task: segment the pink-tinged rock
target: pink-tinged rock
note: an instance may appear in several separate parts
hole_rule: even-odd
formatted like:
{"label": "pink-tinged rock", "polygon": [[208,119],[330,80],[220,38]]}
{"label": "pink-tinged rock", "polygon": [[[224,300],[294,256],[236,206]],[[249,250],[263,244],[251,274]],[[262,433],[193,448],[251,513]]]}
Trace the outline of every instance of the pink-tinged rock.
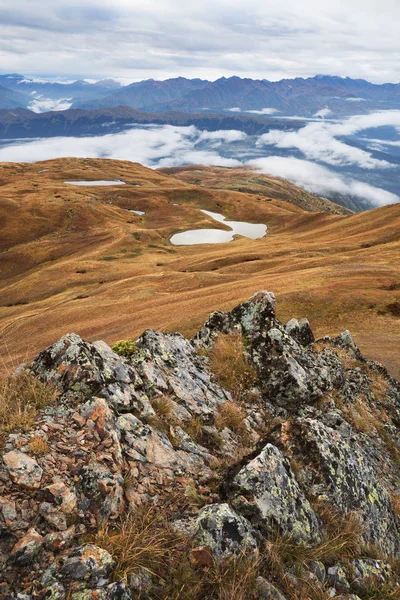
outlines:
{"label": "pink-tinged rock", "polygon": [[35,528],[31,528],[15,545],[12,550],[10,556],[15,562],[21,565],[27,565],[33,561],[33,560],[39,553],[42,548],[45,539],[37,532]]}
{"label": "pink-tinged rock", "polygon": [[57,507],[48,502],[44,502],[39,505],[39,513],[46,521],[51,527],[56,529],[60,531],[65,531],[67,528],[66,518],[64,513]]}
{"label": "pink-tinged rock", "polygon": [[97,546],[90,544],[85,544],[74,551],[73,555],[62,561],[60,571],[66,577],[72,580],[83,580],[95,584],[104,579],[109,575],[114,564],[112,557],[107,551]]}
{"label": "pink-tinged rock", "polygon": [[43,471],[34,458],[17,450],[4,454],[3,461],[13,482],[18,485],[31,489],[39,489],[42,478]]}
{"label": "pink-tinged rock", "polygon": [[45,536],[44,541],[46,548],[54,552],[58,552],[72,545],[76,534],[76,530],[74,524],[66,530],[58,532],[51,533]]}
{"label": "pink-tinged rock", "polygon": [[16,505],[14,501],[11,501],[4,497],[0,497],[0,515],[2,515],[4,521],[7,526],[12,526],[17,519]]}
{"label": "pink-tinged rock", "polygon": [[77,508],[77,499],[76,494],[72,491],[62,482],[56,482],[56,483],[49,485],[46,489],[51,493],[55,500],[61,511],[66,514],[70,514],[75,512]]}

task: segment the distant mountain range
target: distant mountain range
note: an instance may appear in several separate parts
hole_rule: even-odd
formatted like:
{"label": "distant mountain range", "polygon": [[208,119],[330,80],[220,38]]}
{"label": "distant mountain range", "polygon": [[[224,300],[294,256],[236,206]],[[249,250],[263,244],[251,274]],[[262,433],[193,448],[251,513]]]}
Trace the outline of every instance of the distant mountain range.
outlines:
{"label": "distant mountain range", "polygon": [[199,129],[207,131],[228,130],[232,129],[245,132],[249,135],[259,135],[268,132],[271,128],[293,130],[301,127],[304,123],[294,120],[284,120],[232,113],[225,114],[201,113],[189,113],[174,111],[159,113],[146,112],[124,106],[112,108],[101,108],[92,110],[76,109],[71,109],[63,111],[54,111],[38,114],[23,108],[9,109],[0,110],[0,139],[7,139],[64,136],[101,135],[123,131],[131,126],[152,124],[161,125],[168,124],[178,126],[187,126],[194,125]]}
{"label": "distant mountain range", "polygon": [[340,117],[348,115],[368,113],[373,110],[400,109],[400,84],[373,84],[365,80],[323,75],[307,78],[286,79],[276,82],[235,77],[221,78],[214,82],[180,77],[163,81],[147,80],[123,86],[113,78],[91,83],[82,80],[66,83],[54,83],[26,78],[19,74],[0,75],[0,108],[24,107],[38,110],[50,106],[43,101],[56,103],[64,100],[63,107],[67,101],[69,106],[88,110],[126,106],[148,112],[193,112],[210,111],[222,113],[246,113],[264,115],[311,117]]}

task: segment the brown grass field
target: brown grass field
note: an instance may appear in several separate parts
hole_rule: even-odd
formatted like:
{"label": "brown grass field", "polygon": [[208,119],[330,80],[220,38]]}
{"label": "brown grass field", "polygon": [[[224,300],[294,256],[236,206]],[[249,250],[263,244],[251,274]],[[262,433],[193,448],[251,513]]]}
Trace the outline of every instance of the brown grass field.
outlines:
{"label": "brown grass field", "polygon": [[[393,308],[400,299],[400,205],[393,205],[353,215],[286,182],[265,177],[244,169],[221,169],[200,167],[155,171],[128,162],[99,159],[59,159],[33,164],[0,163],[0,367],[2,371],[13,368],[68,332],[76,332],[88,340],[101,339],[111,343],[122,338],[135,337],[148,327],[191,335],[213,309],[229,309],[259,289],[275,291],[278,301],[278,316],[283,322],[292,317],[308,317],[316,335],[335,334],[349,328],[365,355],[384,363],[393,375],[399,376],[400,319]],[[174,232],[201,227],[224,228],[199,212],[200,208],[224,213],[228,218],[268,224],[268,235],[259,241],[239,237],[231,243],[185,247],[172,247],[168,240]],[[75,187],[62,182],[83,179],[120,179],[129,185],[104,187]],[[144,210],[146,214],[141,218],[126,209]]]}

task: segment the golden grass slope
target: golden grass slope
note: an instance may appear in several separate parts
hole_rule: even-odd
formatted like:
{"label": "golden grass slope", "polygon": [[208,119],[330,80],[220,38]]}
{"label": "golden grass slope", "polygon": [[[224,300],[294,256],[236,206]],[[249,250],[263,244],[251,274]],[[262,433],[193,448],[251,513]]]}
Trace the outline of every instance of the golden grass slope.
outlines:
{"label": "golden grass slope", "polygon": [[171,175],[185,182],[208,188],[232,190],[250,194],[257,194],[265,199],[280,199],[295,205],[307,211],[314,212],[327,212],[332,214],[349,215],[352,211],[329,200],[314,195],[290,183],[286,180],[265,175],[246,167],[231,168],[221,167],[206,167],[199,165],[190,165],[178,167],[160,169],[160,172]]}
{"label": "golden grass slope", "polygon": [[[29,358],[65,333],[73,331],[90,340],[103,339],[110,343],[122,338],[135,337],[148,327],[192,334],[214,308],[228,309],[260,289],[274,290],[278,298],[278,316],[284,321],[294,316],[309,318],[317,336],[350,329],[363,351],[370,357],[383,361],[392,373],[399,376],[400,320],[386,307],[400,300],[400,204],[349,216],[305,211],[294,204],[253,194],[197,185],[129,162],[100,159],[58,159],[34,164],[0,164],[0,362],[5,370]],[[268,223],[268,235],[259,241],[241,238],[226,244],[172,247],[168,239],[175,232],[198,227],[224,228],[199,212],[200,208],[221,212],[231,219]],[[128,183],[124,186],[98,187],[78,187],[67,185],[64,180],[119,179]],[[145,216],[136,215],[128,210],[145,210]]]}

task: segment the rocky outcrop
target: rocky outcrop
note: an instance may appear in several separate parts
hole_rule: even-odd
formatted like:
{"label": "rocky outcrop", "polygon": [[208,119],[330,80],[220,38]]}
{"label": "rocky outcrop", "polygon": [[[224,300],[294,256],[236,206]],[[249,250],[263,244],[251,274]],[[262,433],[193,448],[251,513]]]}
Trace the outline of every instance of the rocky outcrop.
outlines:
{"label": "rocky outcrop", "polygon": [[[39,411],[30,431],[13,431],[6,436],[0,464],[0,598],[24,600],[42,599],[105,600],[161,597],[151,593],[156,580],[164,578],[161,589],[167,589],[168,578],[162,568],[155,578],[139,565],[135,571],[124,577],[111,548],[101,547],[96,536],[98,530],[118,528],[128,514],[133,515],[148,505],[169,517],[169,526],[191,545],[190,558],[196,569],[211,569],[216,562],[242,555],[256,564],[277,539],[312,556],[306,565],[281,564],[282,580],[272,568],[269,581],[264,568],[254,579],[253,598],[290,598],[308,581],[334,598],[367,597],[371,589],[397,589],[396,575],[389,562],[400,557],[399,491],[400,487],[400,384],[389,377],[384,368],[363,358],[349,332],[315,342],[309,321],[292,319],[284,327],[276,317],[274,294],[261,291],[228,313],[214,312],[193,339],[147,330],[140,336],[129,359],[118,355],[102,342],[89,343],[71,333],[39,354],[28,368],[32,375],[59,387],[57,402]],[[247,395],[236,408],[232,394],[223,388],[210,368],[209,355],[219,334],[234,334],[244,340],[246,358],[257,374]],[[360,538],[345,561],[317,553],[329,540],[330,528],[324,508],[342,519],[357,517]],[[42,440],[44,451],[34,452],[36,439]],[[370,559],[371,547],[380,560]]]}

